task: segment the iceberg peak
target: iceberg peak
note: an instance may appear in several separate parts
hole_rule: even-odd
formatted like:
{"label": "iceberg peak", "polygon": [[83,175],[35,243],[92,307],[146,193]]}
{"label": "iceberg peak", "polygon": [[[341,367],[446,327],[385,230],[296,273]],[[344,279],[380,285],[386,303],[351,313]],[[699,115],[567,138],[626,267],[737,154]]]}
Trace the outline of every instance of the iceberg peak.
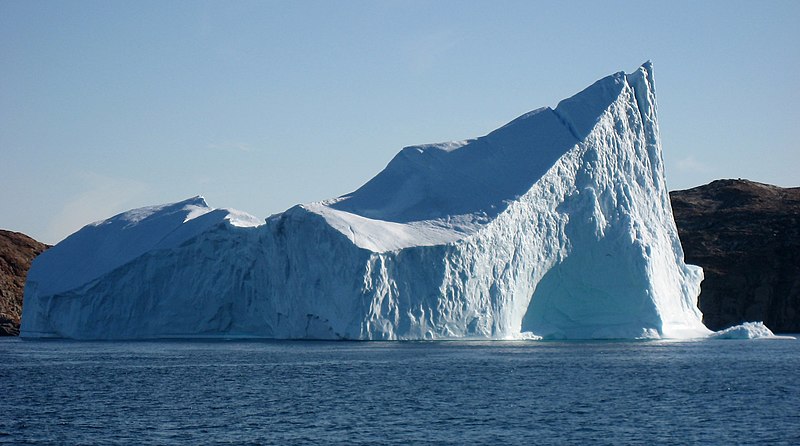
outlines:
{"label": "iceberg peak", "polygon": [[191,205],[202,207],[209,207],[203,195],[197,195],[193,197],[192,197],[181,202],[180,203],[180,204]]}

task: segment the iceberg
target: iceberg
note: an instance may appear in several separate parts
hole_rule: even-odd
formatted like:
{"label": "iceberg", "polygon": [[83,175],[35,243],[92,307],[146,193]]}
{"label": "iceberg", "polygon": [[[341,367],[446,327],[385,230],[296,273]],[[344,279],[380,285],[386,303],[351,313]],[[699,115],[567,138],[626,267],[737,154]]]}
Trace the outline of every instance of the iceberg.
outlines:
{"label": "iceberg", "polygon": [[482,137],[463,141],[404,147],[379,174],[350,195],[293,207],[262,221],[238,211],[210,208],[201,196],[177,203],[132,210],[83,228],[37,258],[30,270],[24,298],[21,336],[87,339],[138,339],[176,337],[233,337],[378,340],[475,338],[506,339],[693,338],[709,335],[696,304],[703,270],[684,262],[665,183],[652,67],[649,61],[630,74],[619,72],[602,79],[553,108],[539,108]]}
{"label": "iceberg", "polygon": [[739,325],[734,326],[712,333],[709,337],[712,339],[768,339],[795,340],[796,338],[792,336],[780,335],[776,335],[762,322],[758,322],[745,322]]}

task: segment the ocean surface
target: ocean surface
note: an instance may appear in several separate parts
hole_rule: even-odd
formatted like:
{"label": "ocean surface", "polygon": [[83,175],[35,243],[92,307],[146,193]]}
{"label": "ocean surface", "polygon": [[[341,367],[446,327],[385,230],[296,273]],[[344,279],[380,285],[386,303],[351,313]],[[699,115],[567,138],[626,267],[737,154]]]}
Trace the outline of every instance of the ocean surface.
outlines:
{"label": "ocean surface", "polygon": [[29,341],[0,338],[0,390],[4,408],[0,423],[0,444],[436,444],[800,444],[800,340],[715,340],[688,342],[642,341],[610,342],[377,342],[199,341],[111,342]]}

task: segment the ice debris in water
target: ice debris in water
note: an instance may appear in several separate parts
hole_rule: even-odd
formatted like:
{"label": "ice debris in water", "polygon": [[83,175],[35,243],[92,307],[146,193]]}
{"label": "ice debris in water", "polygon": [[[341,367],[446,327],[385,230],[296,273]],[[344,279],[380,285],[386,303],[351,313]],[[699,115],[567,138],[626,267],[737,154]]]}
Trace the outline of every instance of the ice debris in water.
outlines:
{"label": "ice debris in water", "polygon": [[794,337],[788,336],[777,336],[768,328],[763,324],[765,323],[758,321],[760,322],[748,322],[715,332],[710,335],[711,338],[720,339],[760,339],[764,338],[777,339],[794,339]]}

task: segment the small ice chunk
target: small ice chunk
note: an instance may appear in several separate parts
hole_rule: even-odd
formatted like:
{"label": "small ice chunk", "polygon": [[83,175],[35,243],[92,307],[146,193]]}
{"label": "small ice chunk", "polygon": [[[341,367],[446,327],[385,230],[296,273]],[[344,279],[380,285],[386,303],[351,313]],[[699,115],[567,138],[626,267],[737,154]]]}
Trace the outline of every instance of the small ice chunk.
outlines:
{"label": "small ice chunk", "polygon": [[763,324],[765,323],[758,321],[760,322],[747,322],[714,333],[710,335],[711,338],[720,339],[759,339],[763,338],[778,339],[795,339],[794,337],[788,336],[777,336],[768,328]]}

